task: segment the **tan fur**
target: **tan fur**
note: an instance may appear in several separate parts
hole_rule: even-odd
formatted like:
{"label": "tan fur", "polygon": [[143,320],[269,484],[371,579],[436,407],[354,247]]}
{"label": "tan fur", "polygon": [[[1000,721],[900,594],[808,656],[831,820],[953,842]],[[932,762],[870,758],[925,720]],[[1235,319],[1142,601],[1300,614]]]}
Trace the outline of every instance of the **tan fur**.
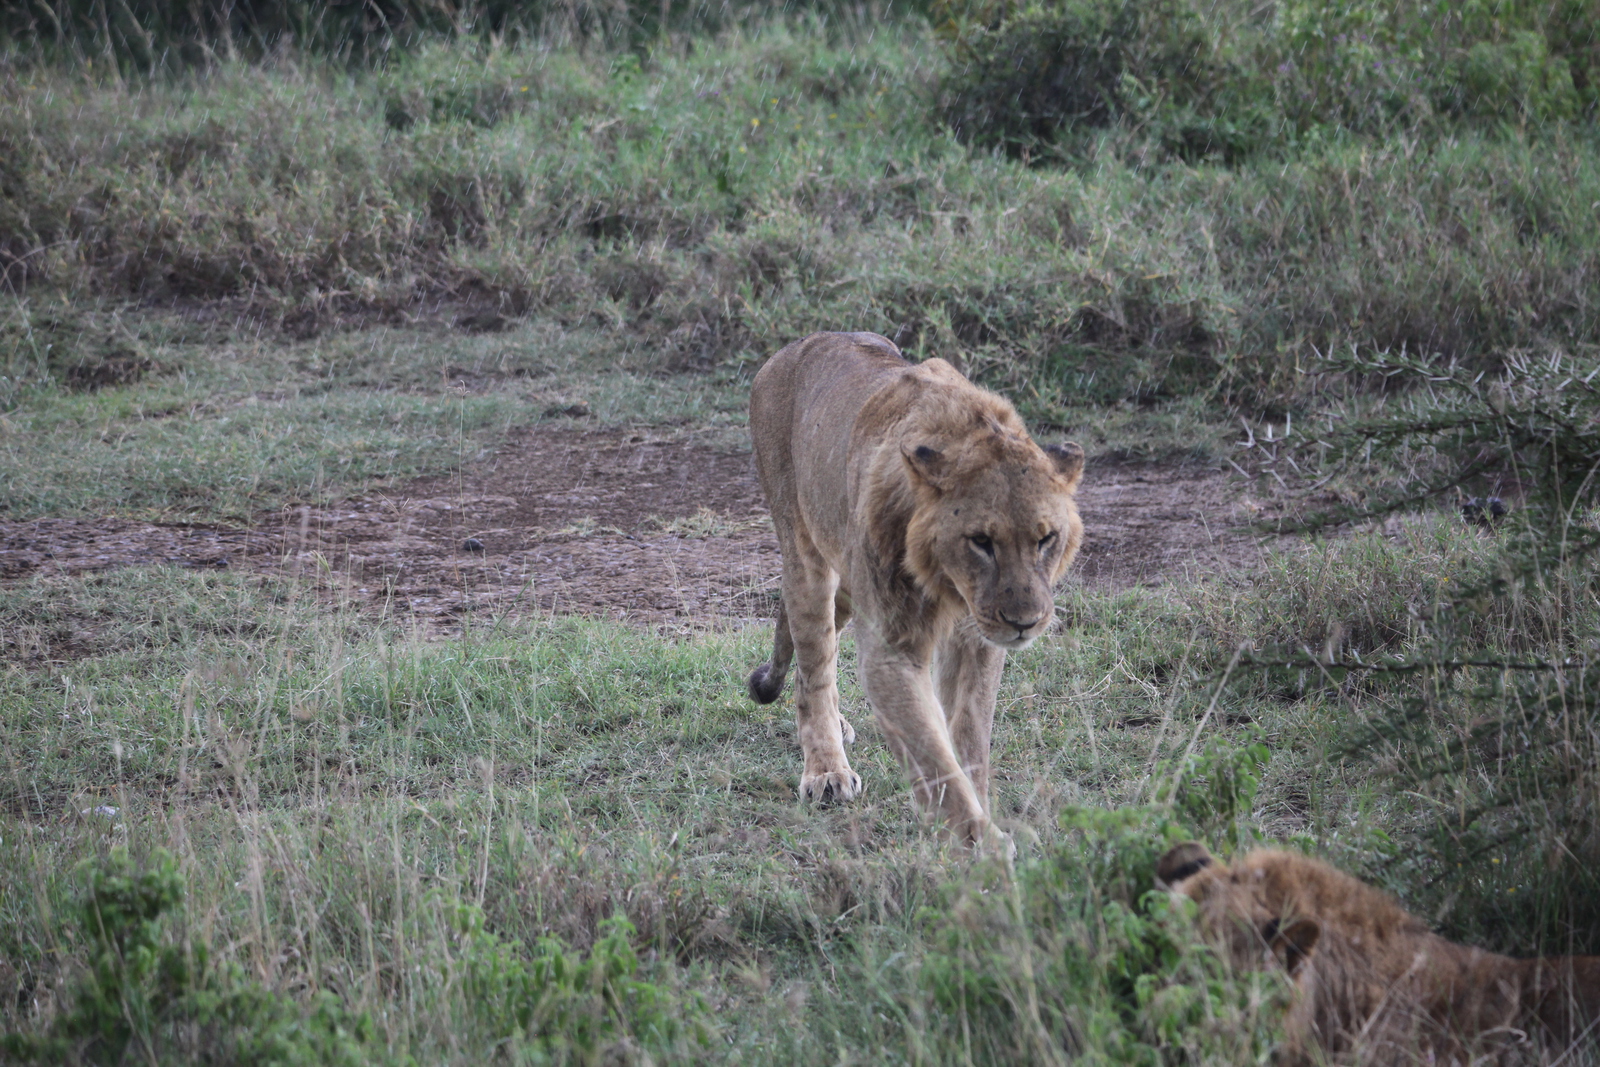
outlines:
{"label": "tan fur", "polygon": [[1076,445],[1038,447],[1008,401],[974,386],[942,359],[911,365],[887,339],[871,333],[822,333],[789,345],[769,359],[753,382],[749,415],[758,471],[771,508],[783,556],[782,597],[772,660],[751,675],[750,692],[761,703],[777,698],[792,656],[798,659],[796,707],[804,764],[799,792],[808,799],[850,800],[862,788],[843,751],[854,732],[839,716],[835,672],[838,632],[854,615],[862,680],[884,735],[904,766],[921,803],[942,813],[950,829],[968,844],[996,836],[987,817],[989,745],[995,697],[1006,648],[1024,648],[1053,621],[1053,588],[1082,544],[1082,526],[1072,499],[1082,473],[1083,453]]}
{"label": "tan fur", "polygon": [[1466,1063],[1506,1057],[1542,1044],[1557,1055],[1572,1044],[1591,1040],[1600,1019],[1600,957],[1511,958],[1450,942],[1436,935],[1388,895],[1314,859],[1278,850],[1258,850],[1227,866],[1214,862],[1202,846],[1191,844],[1172,849],[1158,864],[1158,876],[1176,893],[1196,901],[1200,926],[1241,966],[1280,965],[1292,974],[1297,990],[1287,1023],[1290,1061],[1311,1061],[1318,1052],[1359,1063]]}

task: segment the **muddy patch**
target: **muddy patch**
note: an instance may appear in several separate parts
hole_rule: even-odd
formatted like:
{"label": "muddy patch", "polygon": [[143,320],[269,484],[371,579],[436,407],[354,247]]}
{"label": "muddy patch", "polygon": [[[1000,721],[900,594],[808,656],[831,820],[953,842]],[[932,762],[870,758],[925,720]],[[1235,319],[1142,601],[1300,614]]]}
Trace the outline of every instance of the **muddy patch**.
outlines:
{"label": "muddy patch", "polygon": [[1122,588],[1138,585],[1152,586],[1198,580],[1203,577],[1257,566],[1270,546],[1283,547],[1289,538],[1262,539],[1251,524],[1283,510],[1280,499],[1253,496],[1246,480],[1236,474],[1198,466],[1166,466],[1144,464],[1089,466],[1077,500],[1085,526],[1085,545],[1073,570],[1089,587]]}
{"label": "muddy patch", "polygon": [[199,525],[158,524],[106,519],[40,519],[24,522],[0,522],[0,581],[20,579],[35,574],[83,574],[129,564],[166,564],[203,569],[225,569],[247,558],[252,531]]}
{"label": "muddy patch", "polygon": [[600,433],[541,431],[518,435],[482,465],[454,476],[422,480],[395,491],[351,500],[335,508],[298,508],[275,517],[271,566],[301,574],[336,573],[355,596],[416,616],[444,621],[465,612],[582,614],[645,622],[682,622],[708,625],[770,615],[780,560],[750,456],[681,440]]}
{"label": "muddy patch", "polygon": [[[750,456],[681,437],[536,428],[515,435],[487,460],[452,476],[425,479],[324,507],[302,506],[262,518],[250,529],[50,519],[0,524],[0,580],[15,581],[37,575],[85,573],[128,564],[164,563],[206,569],[245,568],[315,580],[377,610],[416,618],[431,629],[452,630],[463,615],[579,614],[698,628],[772,617],[781,561]],[[1262,552],[1248,523],[1261,512],[1242,479],[1203,467],[1091,465],[1079,497],[1088,540],[1074,571],[1078,580],[1101,589],[1163,584],[1253,566]]]}

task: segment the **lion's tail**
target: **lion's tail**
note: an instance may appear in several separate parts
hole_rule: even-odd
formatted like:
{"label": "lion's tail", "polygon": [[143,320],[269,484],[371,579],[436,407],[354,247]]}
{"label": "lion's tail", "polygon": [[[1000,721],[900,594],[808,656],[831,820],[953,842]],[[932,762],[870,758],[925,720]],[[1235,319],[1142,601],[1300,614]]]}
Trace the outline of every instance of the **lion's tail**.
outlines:
{"label": "lion's tail", "polygon": [[784,604],[780,599],[776,621],[773,653],[770,661],[761,665],[751,673],[748,684],[749,695],[756,703],[769,704],[776,700],[781,694],[793,656],[794,647]]}

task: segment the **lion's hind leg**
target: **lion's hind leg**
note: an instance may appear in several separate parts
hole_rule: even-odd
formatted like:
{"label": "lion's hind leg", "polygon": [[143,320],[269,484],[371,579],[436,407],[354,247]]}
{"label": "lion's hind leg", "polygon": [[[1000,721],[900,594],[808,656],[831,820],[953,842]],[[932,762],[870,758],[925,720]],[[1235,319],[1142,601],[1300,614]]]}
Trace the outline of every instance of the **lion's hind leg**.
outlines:
{"label": "lion's hind leg", "polygon": [[[794,645],[783,603],[780,598],[775,627],[774,650],[770,661],[759,666],[749,675],[748,692],[752,700],[760,704],[771,704],[781,695],[793,657]],[[851,615],[850,601],[842,592],[835,597],[835,633],[841,632]],[[853,727],[841,714],[840,722],[843,744],[853,746],[857,737]]]}
{"label": "lion's hind leg", "polygon": [[845,739],[844,722],[839,713],[836,667],[838,633],[836,611],[837,576],[819,562],[806,573],[790,567],[786,556],[783,596],[797,667],[795,703],[798,739],[803,750],[804,766],[799,789],[802,799],[820,802],[850,801],[861,792],[862,782],[850,766],[844,750]]}
{"label": "lion's hind leg", "polygon": [[[834,626],[836,638],[843,630],[850,620],[853,612],[852,602],[848,594],[841,589],[835,593]],[[840,721],[843,743],[847,746],[854,746],[856,739],[856,733],[852,725],[841,714]]]}
{"label": "lion's hind leg", "polygon": [[773,654],[769,662],[762,664],[753,671],[748,680],[748,691],[751,699],[760,704],[771,704],[781,695],[794,652],[794,646],[784,602],[780,597],[775,626]]}

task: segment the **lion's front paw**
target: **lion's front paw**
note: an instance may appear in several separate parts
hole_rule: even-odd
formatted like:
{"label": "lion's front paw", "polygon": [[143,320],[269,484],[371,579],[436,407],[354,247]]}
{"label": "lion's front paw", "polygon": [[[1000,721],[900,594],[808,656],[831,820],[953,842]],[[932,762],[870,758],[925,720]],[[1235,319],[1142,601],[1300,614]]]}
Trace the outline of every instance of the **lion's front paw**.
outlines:
{"label": "lion's front paw", "polygon": [[997,858],[1008,862],[1016,860],[1017,848],[1012,835],[989,824],[981,835],[972,845],[973,851],[978,855],[987,858]]}
{"label": "lion's front paw", "polygon": [[845,719],[841,716],[840,720],[842,735],[842,740],[845,745],[854,745],[856,738],[856,733],[852,725]]}
{"label": "lion's front paw", "polygon": [[845,769],[814,774],[803,774],[798,792],[802,800],[824,804],[853,800],[862,790],[861,778],[846,767]]}
{"label": "lion's front paw", "polygon": [[948,826],[952,840],[964,846],[975,856],[987,858],[998,858],[1004,861],[1015,860],[1018,851],[1012,835],[1000,829],[984,816],[966,823],[964,827]]}

